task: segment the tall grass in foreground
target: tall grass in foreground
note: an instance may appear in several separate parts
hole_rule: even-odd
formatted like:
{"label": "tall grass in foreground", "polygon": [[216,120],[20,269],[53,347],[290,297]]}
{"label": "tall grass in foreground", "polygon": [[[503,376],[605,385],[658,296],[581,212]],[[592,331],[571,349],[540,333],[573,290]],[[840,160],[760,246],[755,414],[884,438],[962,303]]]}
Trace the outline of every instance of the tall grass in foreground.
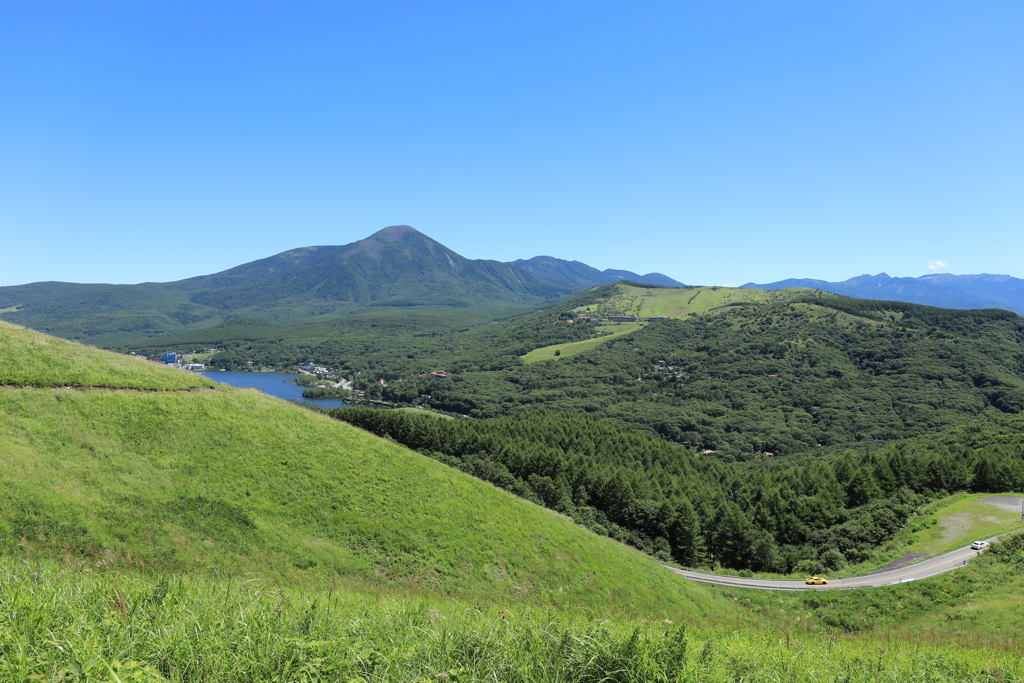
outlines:
{"label": "tall grass in foreground", "polygon": [[405,599],[329,590],[292,590],[264,577],[248,575],[226,580],[182,576],[150,577],[111,571],[91,564],[74,567],[6,560],[0,566],[0,681],[540,681],[975,681],[1018,680],[1024,677],[1024,662],[1019,654],[848,640],[768,631],[713,629],[691,624],[594,620],[565,611],[461,603],[439,599]]}

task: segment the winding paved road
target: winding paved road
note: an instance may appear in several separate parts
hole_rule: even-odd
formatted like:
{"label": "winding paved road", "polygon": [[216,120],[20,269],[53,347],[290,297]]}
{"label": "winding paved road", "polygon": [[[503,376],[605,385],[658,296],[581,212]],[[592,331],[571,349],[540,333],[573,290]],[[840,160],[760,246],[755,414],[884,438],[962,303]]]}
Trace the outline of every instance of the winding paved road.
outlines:
{"label": "winding paved road", "polygon": [[[680,575],[693,580],[735,586],[769,590],[836,590],[883,586],[903,583],[934,576],[965,565],[967,561],[981,552],[965,547],[910,565],[896,569],[867,576],[830,579],[828,585],[807,585],[803,580],[778,580],[756,579],[699,573],[662,565]],[[999,537],[987,539],[990,543]]]}

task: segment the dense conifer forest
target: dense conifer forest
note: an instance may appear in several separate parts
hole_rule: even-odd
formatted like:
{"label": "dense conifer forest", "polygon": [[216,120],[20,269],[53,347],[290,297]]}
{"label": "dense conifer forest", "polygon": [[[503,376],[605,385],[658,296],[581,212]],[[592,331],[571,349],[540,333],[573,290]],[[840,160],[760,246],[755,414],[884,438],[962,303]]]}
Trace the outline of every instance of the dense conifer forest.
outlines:
{"label": "dense conifer forest", "polygon": [[724,463],[615,422],[578,413],[533,410],[506,417],[477,420],[450,420],[423,413],[355,408],[329,411],[331,416],[393,440],[517,494],[565,514],[589,528],[635,546],[662,559],[690,566],[716,566],[779,573],[832,571],[868,558],[873,550],[904,526],[923,502],[956,491],[1004,492],[1024,490],[1024,417],[985,419],[932,436],[900,441],[870,452],[843,452],[824,457],[806,456],[742,464]]}

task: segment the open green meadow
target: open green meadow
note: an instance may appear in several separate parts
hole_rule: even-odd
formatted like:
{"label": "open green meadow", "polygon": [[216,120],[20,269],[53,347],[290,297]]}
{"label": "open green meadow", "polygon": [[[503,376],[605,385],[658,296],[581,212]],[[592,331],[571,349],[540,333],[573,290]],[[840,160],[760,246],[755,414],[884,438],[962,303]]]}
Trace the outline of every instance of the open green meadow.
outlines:
{"label": "open green meadow", "polygon": [[18,538],[41,552],[70,553],[91,558],[110,550],[110,563],[162,571],[224,567],[236,570],[299,570],[333,576],[358,574],[380,583],[396,582],[466,596],[503,595],[544,604],[610,607],[614,612],[654,614],[665,608],[701,614],[701,592],[674,580],[643,554],[584,530],[560,515],[517,498],[441,464],[306,409],[246,390],[150,393],[102,390],[62,391],[27,389],[0,389],[0,452],[4,452],[0,530],[8,550]]}

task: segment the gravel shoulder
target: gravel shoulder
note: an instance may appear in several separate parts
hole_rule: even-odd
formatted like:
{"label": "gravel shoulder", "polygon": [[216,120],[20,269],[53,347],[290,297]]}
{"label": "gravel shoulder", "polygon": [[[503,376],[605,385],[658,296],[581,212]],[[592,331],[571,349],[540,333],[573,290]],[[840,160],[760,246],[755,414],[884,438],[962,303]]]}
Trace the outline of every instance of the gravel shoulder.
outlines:
{"label": "gravel shoulder", "polygon": [[1024,496],[989,496],[979,499],[986,503],[1011,512],[1020,512],[1024,503]]}

